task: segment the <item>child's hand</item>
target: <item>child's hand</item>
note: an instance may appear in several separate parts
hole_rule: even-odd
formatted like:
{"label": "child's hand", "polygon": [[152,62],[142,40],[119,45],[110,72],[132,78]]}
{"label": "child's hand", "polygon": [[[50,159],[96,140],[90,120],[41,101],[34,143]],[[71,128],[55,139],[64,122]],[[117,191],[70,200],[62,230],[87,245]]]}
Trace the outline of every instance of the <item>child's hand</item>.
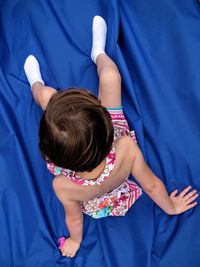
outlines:
{"label": "child's hand", "polygon": [[62,257],[63,256],[71,257],[71,258],[75,256],[76,253],[80,247],[80,242],[77,242],[73,240],[70,237],[66,239],[65,240],[62,246],[60,247],[59,248],[62,253]]}
{"label": "child's hand", "polygon": [[193,201],[198,197],[198,194],[195,193],[198,191],[194,190],[190,192],[191,186],[188,186],[178,195],[177,196],[178,190],[174,190],[170,195],[170,198],[174,207],[174,213],[172,214],[179,214],[184,212],[192,208],[198,204],[199,203]]}

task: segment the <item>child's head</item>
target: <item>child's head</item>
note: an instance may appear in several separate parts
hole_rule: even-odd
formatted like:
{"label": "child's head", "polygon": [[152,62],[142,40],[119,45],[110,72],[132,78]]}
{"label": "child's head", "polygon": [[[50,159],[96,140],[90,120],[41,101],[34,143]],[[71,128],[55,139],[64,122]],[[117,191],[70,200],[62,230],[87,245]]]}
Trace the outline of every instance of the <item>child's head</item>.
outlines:
{"label": "child's head", "polygon": [[69,89],[67,90],[59,91],[52,96],[41,119],[39,134],[40,141],[39,143],[40,149],[44,157],[49,161],[60,167],[67,168],[76,171],[90,171],[97,167],[108,154],[110,152],[113,140],[113,127],[110,116],[106,108],[102,107],[100,102],[96,97],[86,90],[82,89]]}

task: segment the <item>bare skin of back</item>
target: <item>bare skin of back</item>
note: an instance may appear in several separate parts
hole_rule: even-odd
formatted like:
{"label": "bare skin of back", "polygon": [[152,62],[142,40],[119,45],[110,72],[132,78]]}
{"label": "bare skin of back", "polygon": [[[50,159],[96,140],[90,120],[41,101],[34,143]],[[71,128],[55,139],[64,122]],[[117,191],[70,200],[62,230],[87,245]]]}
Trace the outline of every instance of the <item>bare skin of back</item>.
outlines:
{"label": "bare skin of back", "polygon": [[[53,179],[53,187],[59,190],[59,186],[62,191],[63,189],[64,196],[68,196],[66,198],[74,201],[87,201],[104,194],[112,190],[118,186],[123,182],[126,177],[128,177],[131,172],[132,168],[133,156],[133,147],[138,146],[133,143],[132,139],[128,136],[124,136],[115,141],[114,145],[116,153],[116,159],[114,167],[109,177],[101,185],[87,186],[81,186],[74,183],[66,179],[65,175],[59,175]],[[94,174],[93,179],[96,180],[100,176],[101,172],[96,175],[96,178]],[[92,176],[95,170],[89,173]],[[88,177],[87,178],[89,181]],[[66,193],[67,190],[67,195]]]}

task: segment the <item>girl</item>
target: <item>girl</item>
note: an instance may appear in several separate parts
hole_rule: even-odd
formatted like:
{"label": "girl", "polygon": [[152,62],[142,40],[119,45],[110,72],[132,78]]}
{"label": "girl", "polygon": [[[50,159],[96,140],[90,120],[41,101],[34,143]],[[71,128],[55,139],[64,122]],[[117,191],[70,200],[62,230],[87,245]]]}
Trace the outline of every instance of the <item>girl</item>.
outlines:
{"label": "girl", "polygon": [[162,181],[149,169],[137,144],[134,133],[130,131],[121,107],[121,79],[116,65],[105,53],[105,48],[107,27],[104,19],[96,15],[93,20],[93,36],[91,58],[96,63],[99,80],[99,94],[97,98],[88,91],[83,89],[71,89],[57,92],[54,88],[45,86],[41,76],[38,62],[34,56],[30,56],[26,59],[24,67],[26,75],[31,86],[34,98],[44,111],[41,120],[39,133],[40,141],[39,146],[47,164],[48,169],[54,174],[53,187],[58,198],[63,204],[66,215],[66,223],[70,236],[65,240],[60,248],[63,256],[74,257],[81,244],[83,227],[83,212],[95,218],[99,218],[107,216],[123,216],[140,196],[142,191],[136,184],[128,179],[129,173],[133,175],[145,192],[151,197],[154,202],[168,214],[179,214],[198,205],[194,201],[198,196],[195,190],[191,191],[190,185],[180,193],[176,190],[169,195]]}

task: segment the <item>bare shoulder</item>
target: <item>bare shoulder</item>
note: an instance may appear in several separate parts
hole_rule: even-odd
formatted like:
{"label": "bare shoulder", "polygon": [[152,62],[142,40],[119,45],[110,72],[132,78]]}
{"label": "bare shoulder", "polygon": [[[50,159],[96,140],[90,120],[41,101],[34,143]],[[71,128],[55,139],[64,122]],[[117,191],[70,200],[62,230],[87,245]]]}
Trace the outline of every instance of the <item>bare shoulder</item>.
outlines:
{"label": "bare shoulder", "polygon": [[115,144],[120,144],[118,143],[123,144],[129,144],[134,143],[132,138],[130,136],[126,135],[123,136],[119,138],[115,141]]}
{"label": "bare shoulder", "polygon": [[66,177],[63,175],[57,175],[59,176],[55,176],[55,178],[53,180],[52,184],[53,188],[56,192],[61,191],[64,189],[67,189]]}
{"label": "bare shoulder", "polygon": [[123,156],[126,155],[130,155],[128,154],[132,155],[134,150],[136,151],[138,148],[137,144],[136,144],[130,136],[125,135],[115,141],[115,143],[116,153]]}
{"label": "bare shoulder", "polygon": [[62,203],[66,201],[67,198],[67,200],[76,201],[87,201],[91,199],[100,194],[101,190],[101,187],[99,186],[84,186],[77,184],[74,183],[70,181],[63,175],[59,175],[55,177],[52,184],[54,190],[58,198]]}
{"label": "bare shoulder", "polygon": [[74,193],[76,196],[76,192],[77,193],[73,184],[69,181],[68,180],[64,175],[59,175],[55,177],[52,183],[53,188],[57,196],[60,200],[67,198],[68,200],[73,199]]}

